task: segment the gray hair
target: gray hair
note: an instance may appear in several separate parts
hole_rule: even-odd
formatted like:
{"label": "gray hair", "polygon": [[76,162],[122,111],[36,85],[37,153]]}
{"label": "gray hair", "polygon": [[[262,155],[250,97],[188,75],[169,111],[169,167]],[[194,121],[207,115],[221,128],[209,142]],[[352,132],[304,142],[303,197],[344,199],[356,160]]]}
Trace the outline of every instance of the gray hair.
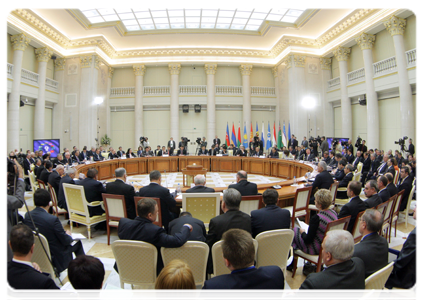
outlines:
{"label": "gray hair", "polygon": [[62,165],[57,165],[56,167],[56,171],[62,169],[64,169],[64,166]]}
{"label": "gray hair", "polygon": [[326,233],[325,242],[325,251],[331,253],[333,259],[344,261],[349,260],[353,256],[354,252],[354,241],[353,237],[351,233],[345,230],[332,230]]}
{"label": "gray hair", "polygon": [[194,177],[194,181],[195,185],[203,185],[205,183],[206,179],[204,175],[200,174],[199,174]]}
{"label": "gray hair", "polygon": [[375,180],[370,180],[366,182],[368,183],[370,188],[374,188],[374,189],[377,193],[378,191],[377,181]]}
{"label": "gray hair", "polygon": [[327,170],[327,166],[326,162],[322,161],[321,160],[318,164],[318,166],[320,166],[325,172]]}
{"label": "gray hair", "polygon": [[352,172],[354,171],[354,169],[353,165],[349,164],[348,165],[347,163],[346,168]]}
{"label": "gray hair", "polygon": [[115,176],[118,177],[123,177],[126,173],[126,172],[125,168],[119,168],[115,169]]}
{"label": "gray hair", "polygon": [[367,229],[372,232],[377,232],[382,228],[383,222],[383,217],[381,213],[378,210],[374,209],[367,209],[361,218],[366,224],[367,225]]}
{"label": "gray hair", "polygon": [[239,209],[242,197],[240,192],[237,190],[233,188],[227,188],[229,189],[223,191],[223,200],[226,206],[226,208],[231,209]]}
{"label": "gray hair", "polygon": [[76,170],[73,168],[69,168],[65,169],[65,174],[70,175],[71,174],[75,174]]}

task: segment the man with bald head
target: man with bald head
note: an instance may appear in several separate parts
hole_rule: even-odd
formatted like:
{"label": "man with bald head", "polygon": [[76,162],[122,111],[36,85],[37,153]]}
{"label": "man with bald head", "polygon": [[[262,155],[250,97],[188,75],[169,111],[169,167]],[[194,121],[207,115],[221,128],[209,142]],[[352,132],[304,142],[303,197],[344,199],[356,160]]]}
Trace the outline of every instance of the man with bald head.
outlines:
{"label": "man with bald head", "polygon": [[186,189],[186,193],[213,193],[216,191],[212,188],[210,188],[205,186],[206,182],[206,179],[204,175],[200,174],[194,177],[194,180],[195,186],[187,190]]}
{"label": "man with bald head", "polygon": [[241,196],[257,195],[258,193],[257,184],[250,182],[247,181],[247,172],[242,170],[241,170],[237,173],[236,178],[236,184],[232,184],[227,188],[233,188],[237,190],[241,193]]}
{"label": "man with bald head", "polygon": [[56,199],[59,192],[59,186],[61,178],[64,173],[64,166],[62,165],[58,165],[55,170],[53,170],[50,174],[48,178],[48,183],[52,186],[55,191],[56,195]]}

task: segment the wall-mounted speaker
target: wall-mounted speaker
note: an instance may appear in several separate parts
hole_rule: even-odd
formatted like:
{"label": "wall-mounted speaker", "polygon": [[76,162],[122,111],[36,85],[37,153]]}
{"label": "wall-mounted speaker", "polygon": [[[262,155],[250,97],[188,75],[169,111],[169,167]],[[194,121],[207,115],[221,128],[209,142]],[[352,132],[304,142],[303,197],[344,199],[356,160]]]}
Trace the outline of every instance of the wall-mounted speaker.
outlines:
{"label": "wall-mounted speaker", "polygon": [[197,104],[195,106],[194,104],[194,109],[195,113],[200,113],[201,111],[201,105]]}
{"label": "wall-mounted speaker", "polygon": [[189,111],[189,105],[182,105],[182,109],[183,113],[188,113]]}

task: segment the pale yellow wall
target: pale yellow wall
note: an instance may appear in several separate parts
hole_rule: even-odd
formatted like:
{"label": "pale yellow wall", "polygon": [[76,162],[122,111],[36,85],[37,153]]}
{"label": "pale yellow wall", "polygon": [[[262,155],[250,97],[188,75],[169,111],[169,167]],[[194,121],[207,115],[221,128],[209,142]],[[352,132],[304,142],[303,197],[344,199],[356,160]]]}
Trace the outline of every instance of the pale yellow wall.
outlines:
{"label": "pale yellow wall", "polygon": [[340,77],[339,76],[339,64],[338,60],[334,57],[332,57],[332,65],[331,63],[332,69],[332,78]]}
{"label": "pale yellow wall", "polygon": [[[50,59],[47,64],[46,77],[52,79],[54,78],[54,61],[51,59]],[[37,71],[38,73],[38,70]]]}
{"label": "pale yellow wall", "polygon": [[258,68],[253,68],[252,74],[250,76],[250,85],[253,86],[259,86],[274,87],[274,78],[272,72],[270,68],[266,68],[256,67]]}
{"label": "pale yellow wall", "polygon": [[[170,138],[170,110],[166,111],[144,111],[143,117],[144,117],[143,125],[144,127],[144,136],[148,137],[148,140],[153,150],[156,149],[157,145],[166,146]],[[181,138],[179,137],[174,137],[174,140],[177,141]]]}
{"label": "pale yellow wall", "polygon": [[[191,140],[188,146],[188,149],[191,154],[195,153],[196,147],[197,144],[193,145],[197,137],[202,137],[207,135],[207,112],[203,110],[201,113],[196,113],[190,109],[189,113],[183,113],[181,109],[179,112],[179,132],[180,136],[175,139],[175,137],[173,137],[175,141],[180,141],[182,136]],[[168,140],[166,138],[166,143]]]}
{"label": "pale yellow wall", "polygon": [[[169,86],[170,84],[170,74],[167,66],[165,67],[148,67],[144,76],[144,86]],[[180,76],[182,75],[181,73]]]}
{"label": "pale yellow wall", "polygon": [[406,19],[407,21],[406,29],[404,33],[404,37],[405,51],[407,51],[416,48],[416,17],[417,16],[413,15]]}
{"label": "pale yellow wall", "polygon": [[[25,151],[29,149],[33,150],[32,147],[33,147],[34,129],[33,130],[34,124],[34,116],[35,106],[25,105],[19,108],[19,113],[20,143],[19,147]],[[52,135],[52,109],[48,108],[45,108],[45,117],[44,119],[45,123],[45,127],[44,138],[49,139],[53,138]]]}
{"label": "pale yellow wall", "polygon": [[342,136],[342,124],[341,111],[341,107],[337,107],[335,108],[334,109],[334,131],[335,137],[341,138]]}
{"label": "pale yellow wall", "polygon": [[125,151],[126,152],[129,147],[134,148],[134,123],[135,125],[134,116],[134,111],[127,112],[110,112],[111,120],[111,127],[110,125],[111,131],[110,135],[111,141],[111,146],[117,150],[119,146],[122,146]]}
{"label": "pale yellow wall", "polygon": [[29,45],[28,46],[24,52],[23,54],[22,67],[24,69],[37,73],[38,71],[38,65],[35,54],[35,48]]}
{"label": "pale yellow wall", "polygon": [[[179,78],[179,84],[182,85],[205,85],[207,84],[207,80],[205,71],[203,66],[195,66],[195,68],[190,66],[183,66],[180,73]],[[167,77],[168,76],[170,76],[168,71]]]}
{"label": "pale yellow wall", "polygon": [[7,62],[11,64],[13,64],[13,50],[11,40],[11,35],[7,34]]}
{"label": "pale yellow wall", "polygon": [[385,29],[376,34],[375,44],[374,44],[372,52],[373,54],[373,61],[374,63],[380,61],[381,61],[390,57],[395,56],[395,50],[392,35],[391,37],[390,33]]}
{"label": "pale yellow wall", "polygon": [[363,55],[360,46],[356,45],[355,45],[351,47],[350,57],[347,62],[348,62],[348,72],[351,72],[364,67]]}
{"label": "pale yellow wall", "polygon": [[232,122],[238,126],[238,123],[242,121],[242,110],[237,110],[225,111],[220,110],[216,111],[216,133],[221,140],[222,144],[224,143],[226,132],[227,122],[229,125],[229,132],[231,136],[232,125]]}
{"label": "pale yellow wall", "polygon": [[[239,67],[231,67],[219,66],[218,65],[217,70],[215,77],[215,85],[226,85],[241,86],[242,84],[242,80],[240,72]],[[253,67],[253,71],[254,73],[254,69]]]}
{"label": "pale yellow wall", "polygon": [[351,106],[352,110],[352,119],[353,135],[351,138],[354,143],[357,138],[359,135],[362,139],[367,140],[367,108],[366,106],[362,106],[358,104],[355,104]]}
{"label": "pale yellow wall", "polygon": [[45,109],[45,125],[44,138],[49,139],[53,138],[52,137],[52,109],[46,108]]}
{"label": "pale yellow wall", "polygon": [[114,71],[111,84],[112,87],[134,87],[135,85],[135,76],[133,70],[133,68],[115,68]]}

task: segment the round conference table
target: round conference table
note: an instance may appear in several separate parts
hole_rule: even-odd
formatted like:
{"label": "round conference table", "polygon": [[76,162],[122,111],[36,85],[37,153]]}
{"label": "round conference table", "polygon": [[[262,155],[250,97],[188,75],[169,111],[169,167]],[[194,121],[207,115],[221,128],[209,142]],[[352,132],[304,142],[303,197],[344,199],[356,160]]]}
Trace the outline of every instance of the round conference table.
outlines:
{"label": "round conference table", "polygon": [[[125,168],[128,176],[143,174],[147,174],[154,170],[170,173],[173,172],[180,172],[188,165],[201,165],[210,172],[226,172],[235,173],[240,170],[244,170],[248,173],[282,178],[283,181],[264,184],[258,184],[259,193],[263,193],[267,189],[275,185],[280,185],[282,189],[278,189],[280,207],[292,206],[296,191],[298,187],[292,186],[294,176],[297,178],[304,176],[307,172],[312,172],[314,167],[297,161],[273,158],[240,157],[234,156],[171,156],[167,157],[142,157],[126,159],[120,159],[106,160],[99,162],[90,162],[86,164],[81,164],[75,167],[78,173],[86,173],[89,169],[94,168],[98,170],[98,180],[104,180],[113,178],[115,173],[115,168]],[[215,192],[221,192],[228,187],[215,187]],[[182,188],[183,192],[189,188]]]}

